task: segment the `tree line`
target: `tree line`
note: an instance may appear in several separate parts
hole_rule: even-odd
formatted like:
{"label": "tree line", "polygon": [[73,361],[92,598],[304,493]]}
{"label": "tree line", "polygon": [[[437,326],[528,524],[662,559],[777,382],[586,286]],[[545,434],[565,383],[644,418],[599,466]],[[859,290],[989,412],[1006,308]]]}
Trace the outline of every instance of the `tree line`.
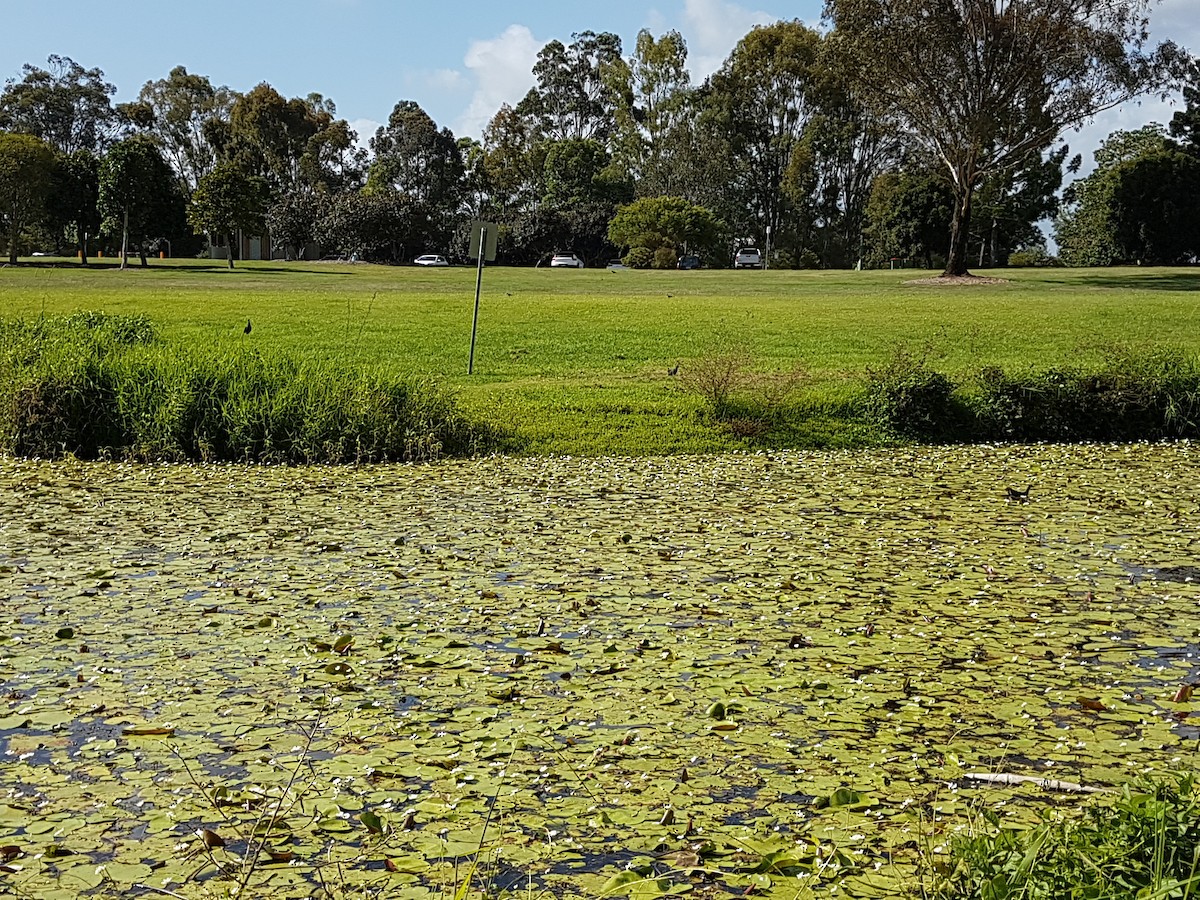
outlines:
{"label": "tree line", "polygon": [[[1064,260],[1081,264],[1188,261],[1200,253],[1200,147],[1196,144],[1200,69],[1170,44],[1145,48],[1142,0],[827,0],[824,33],[795,20],[757,27],[741,38],[719,70],[699,84],[691,83],[682,35],[640,32],[628,54],[616,34],[585,31],[543,46],[532,69],[536,84],[518,103],[497,109],[480,138],[457,137],[412,100],[400,100],[364,150],[333,102],[319,94],[287,99],[265,82],[242,94],[179,67],[143,86],[135,101],[119,104],[102,71],[53,55],[45,68],[29,64],[0,91],[0,212],[10,260],[33,247],[87,258],[96,247],[146,256],[168,247],[174,256],[202,252],[207,243],[229,245],[232,266],[237,233],[269,234],[274,253],[292,258],[317,254],[398,263],[428,251],[464,257],[473,219],[499,222],[501,262],[532,266],[556,250],[574,250],[591,263],[619,255],[637,267],[670,267],[684,253],[726,267],[739,244],[769,249],[770,267],[883,266],[897,260],[963,274],[969,265],[1004,266],[1015,253],[1044,258],[1040,221],[1052,217]],[[1186,107],[1166,129],[1112,136],[1098,154],[1096,172],[1062,190],[1064,178],[1080,167],[1059,141],[1064,129],[1148,89],[1162,87],[1186,74]]]}

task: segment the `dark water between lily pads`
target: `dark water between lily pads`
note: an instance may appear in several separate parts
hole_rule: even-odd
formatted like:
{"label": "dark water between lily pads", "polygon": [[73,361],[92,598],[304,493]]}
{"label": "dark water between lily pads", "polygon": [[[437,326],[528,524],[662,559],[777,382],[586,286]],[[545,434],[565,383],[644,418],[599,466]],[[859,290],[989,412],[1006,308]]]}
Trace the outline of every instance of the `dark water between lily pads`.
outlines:
{"label": "dark water between lily pads", "polygon": [[[637,460],[498,459],[424,467],[296,469],[161,467],[0,460],[0,889],[31,897],[213,895],[307,897],[323,882],[334,896],[428,897],[452,894],[482,846],[473,887],[559,896],[680,892],[863,895],[915,885],[918,847],[936,847],[980,800],[1022,822],[1052,806],[1085,802],[1032,787],[972,787],[967,772],[1008,772],[1104,786],[1195,765],[1200,705],[1179,688],[1200,680],[1200,452],[1191,444],[1069,447],[990,447]],[[627,866],[646,879],[618,885]],[[205,848],[204,828],[225,844]]]}

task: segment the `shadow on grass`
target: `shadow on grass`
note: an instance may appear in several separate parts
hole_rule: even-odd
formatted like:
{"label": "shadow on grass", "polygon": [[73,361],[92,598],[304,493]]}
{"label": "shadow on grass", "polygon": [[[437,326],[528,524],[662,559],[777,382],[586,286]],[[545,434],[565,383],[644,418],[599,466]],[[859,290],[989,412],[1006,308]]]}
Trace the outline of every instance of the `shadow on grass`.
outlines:
{"label": "shadow on grass", "polygon": [[1171,291],[1200,291],[1200,267],[1161,273],[1100,274],[1090,274],[1082,286],[1132,290]]}
{"label": "shadow on grass", "polygon": [[[144,267],[137,258],[132,258],[126,269],[136,271],[227,272],[280,275],[297,274],[298,270],[285,266],[242,266],[235,261],[235,266],[231,271],[224,260],[215,260],[203,263],[189,262],[182,264],[170,260],[152,259]],[[28,269],[57,269],[83,271],[104,270],[115,270],[120,268],[120,260],[108,257],[98,258],[90,257],[86,266],[75,260],[51,260],[41,261],[19,260],[15,266],[5,261],[0,263],[0,267]],[[306,267],[300,274],[345,277],[352,273],[341,271],[316,271]]]}

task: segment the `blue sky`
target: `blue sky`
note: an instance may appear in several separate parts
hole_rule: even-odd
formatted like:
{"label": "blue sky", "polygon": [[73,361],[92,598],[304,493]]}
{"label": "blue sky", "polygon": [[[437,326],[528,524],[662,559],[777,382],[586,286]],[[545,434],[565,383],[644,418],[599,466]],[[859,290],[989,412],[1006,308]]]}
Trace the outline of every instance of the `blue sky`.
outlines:
{"label": "blue sky", "polygon": [[[538,50],[550,39],[569,41],[572,33],[587,30],[616,32],[630,49],[640,29],[680,31],[688,42],[692,75],[697,81],[717,68],[739,38],[754,25],[794,17],[816,26],[822,0],[612,0],[589,4],[463,0],[438,4],[405,0],[262,0],[233,4],[188,4],[127,0],[107,7],[79,0],[62,0],[49,6],[29,0],[6,0],[0,28],[0,79],[18,78],[24,62],[44,66],[50,53],[67,56],[86,67],[99,67],[118,88],[117,101],[133,99],[146,81],[163,78],[176,64],[242,92],[265,80],[288,97],[318,92],[337,103],[338,112],[357,128],[364,142],[400,99],[416,99],[438,123],[461,135],[477,135],[502,102],[518,100],[532,83],[531,68]],[[1149,100],[1106,114],[1079,133],[1065,136],[1072,147],[1088,156],[1100,138],[1116,127],[1137,127],[1152,119],[1169,120],[1171,106]],[[1200,16],[1196,15],[1197,0],[1163,0],[1152,15],[1154,37],[1172,39],[1200,53]]]}

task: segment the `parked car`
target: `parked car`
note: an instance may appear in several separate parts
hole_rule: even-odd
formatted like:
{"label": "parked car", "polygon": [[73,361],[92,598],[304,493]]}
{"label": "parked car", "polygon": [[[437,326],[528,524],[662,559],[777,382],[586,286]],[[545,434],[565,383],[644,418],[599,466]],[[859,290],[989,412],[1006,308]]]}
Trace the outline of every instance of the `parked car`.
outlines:
{"label": "parked car", "polygon": [[584,268],[584,261],[578,257],[573,253],[557,253],[551,258],[550,267],[559,267]]}
{"label": "parked car", "polygon": [[695,255],[684,255],[679,258],[677,265],[678,270],[692,270],[701,268],[701,261],[699,257]]}
{"label": "parked car", "polygon": [[734,260],[734,265],[735,269],[746,268],[762,268],[762,257],[760,252],[757,248],[751,247],[746,247],[738,250]]}
{"label": "parked car", "polygon": [[437,266],[442,267],[450,265],[446,258],[440,255],[427,254],[418,257],[413,261],[415,265],[422,266]]}
{"label": "parked car", "polygon": [[629,267],[625,265],[621,259],[613,259],[607,264],[606,268],[611,271],[622,271],[629,270]]}

